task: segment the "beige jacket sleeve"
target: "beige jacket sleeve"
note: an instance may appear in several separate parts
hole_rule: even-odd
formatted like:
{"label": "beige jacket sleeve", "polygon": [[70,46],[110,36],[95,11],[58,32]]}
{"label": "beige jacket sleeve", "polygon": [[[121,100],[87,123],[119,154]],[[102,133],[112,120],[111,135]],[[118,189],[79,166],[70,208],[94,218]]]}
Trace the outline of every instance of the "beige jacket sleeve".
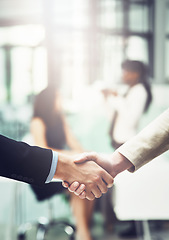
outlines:
{"label": "beige jacket sleeve", "polygon": [[135,167],[129,170],[130,171],[134,171],[138,169],[153,159],[169,149],[169,109],[168,109],[158,117],[146,127],[137,135],[128,141],[120,147],[117,151],[124,155],[127,159],[131,161],[134,166]]}

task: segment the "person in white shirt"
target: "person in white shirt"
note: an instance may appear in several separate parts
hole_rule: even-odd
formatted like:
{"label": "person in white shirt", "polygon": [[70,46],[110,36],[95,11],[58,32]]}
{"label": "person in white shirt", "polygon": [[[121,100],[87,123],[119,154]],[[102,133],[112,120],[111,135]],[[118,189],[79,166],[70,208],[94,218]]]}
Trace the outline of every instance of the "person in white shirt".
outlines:
{"label": "person in white shirt", "polygon": [[[127,90],[123,95],[114,90],[106,89],[102,90],[102,92],[106,101],[106,106],[109,114],[111,115],[112,120],[109,133],[111,140],[111,145],[115,150],[132,137],[136,135],[141,117],[142,117],[143,113],[147,111],[150,105],[152,98],[151,89],[148,80],[147,68],[145,64],[139,61],[133,60],[125,60],[122,64],[122,82],[127,86]],[[106,195],[104,195],[102,199],[103,213],[104,211],[106,225],[108,230],[113,228],[112,224],[116,218],[113,208],[111,199],[112,197],[112,189],[109,189]],[[130,230],[130,232],[135,232],[135,230]],[[113,112],[113,118],[112,116]]]}
{"label": "person in white shirt", "polygon": [[140,119],[143,113],[147,111],[152,100],[151,90],[147,75],[147,70],[146,65],[139,61],[129,60],[125,60],[122,64],[122,71],[123,69],[122,79],[123,83],[129,87],[124,95],[119,94],[115,91],[106,89],[102,91],[105,97],[110,113],[112,112],[114,113],[110,130],[110,136],[112,140],[112,146],[116,149],[136,134],[137,132]]}

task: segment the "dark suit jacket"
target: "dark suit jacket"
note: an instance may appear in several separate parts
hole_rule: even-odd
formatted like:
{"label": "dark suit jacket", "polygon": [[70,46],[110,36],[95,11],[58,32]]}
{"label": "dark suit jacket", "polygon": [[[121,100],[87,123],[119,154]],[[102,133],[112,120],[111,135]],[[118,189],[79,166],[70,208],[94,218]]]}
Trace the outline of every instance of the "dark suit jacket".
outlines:
{"label": "dark suit jacket", "polygon": [[13,179],[20,181],[37,185],[43,185],[45,182],[49,173],[51,165],[52,159],[52,151],[50,150],[34,146],[29,146],[28,144],[21,142],[16,141],[0,135],[0,176],[1,176]]}

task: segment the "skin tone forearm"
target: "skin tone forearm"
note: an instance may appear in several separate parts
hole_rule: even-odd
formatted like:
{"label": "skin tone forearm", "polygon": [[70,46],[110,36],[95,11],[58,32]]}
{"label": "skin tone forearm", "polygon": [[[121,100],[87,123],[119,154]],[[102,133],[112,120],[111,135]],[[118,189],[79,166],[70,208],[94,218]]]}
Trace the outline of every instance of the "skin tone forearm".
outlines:
{"label": "skin tone forearm", "polygon": [[104,163],[105,160],[106,163],[106,155],[104,155],[104,160],[103,160],[99,161],[100,158],[98,158],[98,163],[101,167],[103,164],[104,169],[105,169],[112,175],[110,176],[116,177],[117,175],[125,170],[129,169],[133,167],[133,165],[127,158],[117,151],[116,151],[110,156],[110,160],[109,160],[111,163],[110,167],[108,164]]}

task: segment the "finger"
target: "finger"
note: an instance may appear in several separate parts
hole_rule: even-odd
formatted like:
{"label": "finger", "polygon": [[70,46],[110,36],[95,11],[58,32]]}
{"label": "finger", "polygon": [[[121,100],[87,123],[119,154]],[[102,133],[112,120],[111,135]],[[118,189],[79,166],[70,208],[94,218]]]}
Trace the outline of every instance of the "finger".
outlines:
{"label": "finger", "polygon": [[62,185],[64,188],[68,188],[69,187],[69,183],[65,181],[64,182],[63,180]]}
{"label": "finger", "polygon": [[84,153],[80,154],[75,158],[74,163],[82,163],[86,161],[87,161],[87,153]]}
{"label": "finger", "polygon": [[110,174],[105,171],[103,171],[102,174],[102,178],[103,180],[106,184],[108,188],[111,188],[113,186],[114,180],[114,179]]}
{"label": "finger", "polygon": [[96,184],[96,187],[92,188],[92,192],[95,197],[96,198],[100,198],[102,195],[102,193]]}
{"label": "finger", "polygon": [[79,196],[80,199],[85,199],[86,197],[86,192],[84,190]]}
{"label": "finger", "polygon": [[74,182],[69,186],[68,190],[71,192],[75,192],[78,187],[80,186],[79,182],[76,181]]}
{"label": "finger", "polygon": [[97,160],[97,154],[95,152],[91,152],[89,153],[83,153],[79,155],[75,158],[74,163],[82,163],[86,161],[91,161],[91,160],[96,162]]}
{"label": "finger", "polygon": [[100,179],[100,183],[99,181],[98,186],[99,188],[102,193],[106,193],[108,190],[108,188],[107,184],[103,181],[105,180]]}
{"label": "finger", "polygon": [[86,198],[89,200],[94,200],[95,198],[94,194],[90,191],[86,191]]}
{"label": "finger", "polygon": [[81,184],[76,190],[74,193],[78,196],[83,192],[84,192],[85,188],[85,185],[83,184]]}

